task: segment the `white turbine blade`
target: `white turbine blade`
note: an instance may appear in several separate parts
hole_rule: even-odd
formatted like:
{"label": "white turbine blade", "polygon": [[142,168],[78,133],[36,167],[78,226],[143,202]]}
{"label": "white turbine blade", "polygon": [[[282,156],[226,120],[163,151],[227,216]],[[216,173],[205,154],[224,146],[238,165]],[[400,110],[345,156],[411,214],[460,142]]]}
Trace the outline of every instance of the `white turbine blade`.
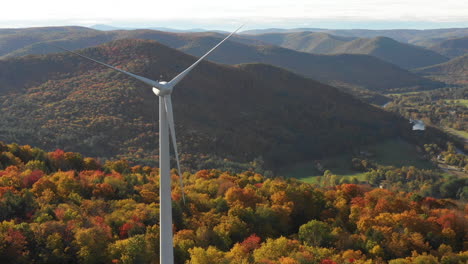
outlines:
{"label": "white turbine blade", "polygon": [[171,87],[173,87],[178,83],[194,68],[206,57],[219,46],[225,41],[228,39],[245,25],[242,25],[234,31],[225,38],[210,50],[204,55],[201,57],[193,64],[175,77],[167,84]]}
{"label": "white turbine blade", "polygon": [[178,153],[176,137],[175,130],[173,114],[173,111],[171,99],[171,95],[167,95],[163,97],[164,99],[165,104],[166,108],[167,120],[170,132],[171,138],[172,143],[176,159],[178,173],[180,178],[180,183],[183,201],[184,205],[185,203],[185,197],[184,190],[183,177],[182,172],[180,166],[180,162]]}
{"label": "white turbine blade", "polygon": [[55,45],[49,44],[47,44],[54,47],[65,51],[76,55],[94,62],[99,64],[117,71],[127,75],[143,82],[153,87],[160,88],[160,87],[159,83],[150,79],[140,76],[137,75],[123,70],[107,64],[88,57],[84,55],[78,53]]}

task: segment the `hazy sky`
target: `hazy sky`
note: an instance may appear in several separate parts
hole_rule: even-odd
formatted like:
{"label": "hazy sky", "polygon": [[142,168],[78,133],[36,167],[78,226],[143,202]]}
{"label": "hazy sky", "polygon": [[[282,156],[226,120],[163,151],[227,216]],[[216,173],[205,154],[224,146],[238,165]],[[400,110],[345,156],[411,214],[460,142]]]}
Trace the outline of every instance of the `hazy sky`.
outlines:
{"label": "hazy sky", "polygon": [[124,26],[169,26],[181,28],[208,27],[220,29],[230,29],[240,22],[248,22],[249,28],[260,27],[322,27],[326,25],[343,28],[362,25],[369,25],[369,27],[391,27],[392,23],[397,28],[406,25],[418,28],[430,28],[439,25],[455,26],[464,27],[468,26],[468,0],[462,0],[300,0],[236,0],[232,1],[218,0],[163,0],[81,0],[77,1],[55,0],[3,0],[1,6],[0,27],[13,27],[75,24],[80,25],[109,24]]}

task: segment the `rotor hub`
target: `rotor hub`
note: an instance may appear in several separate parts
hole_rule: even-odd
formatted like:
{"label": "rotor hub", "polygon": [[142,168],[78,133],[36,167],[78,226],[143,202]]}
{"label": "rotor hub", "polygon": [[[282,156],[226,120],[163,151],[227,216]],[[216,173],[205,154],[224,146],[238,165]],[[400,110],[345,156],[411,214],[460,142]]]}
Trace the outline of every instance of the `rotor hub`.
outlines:
{"label": "rotor hub", "polygon": [[164,81],[158,83],[157,87],[153,87],[153,93],[157,95],[158,96],[164,96],[169,95],[172,93],[173,87],[172,87],[166,84],[168,83]]}

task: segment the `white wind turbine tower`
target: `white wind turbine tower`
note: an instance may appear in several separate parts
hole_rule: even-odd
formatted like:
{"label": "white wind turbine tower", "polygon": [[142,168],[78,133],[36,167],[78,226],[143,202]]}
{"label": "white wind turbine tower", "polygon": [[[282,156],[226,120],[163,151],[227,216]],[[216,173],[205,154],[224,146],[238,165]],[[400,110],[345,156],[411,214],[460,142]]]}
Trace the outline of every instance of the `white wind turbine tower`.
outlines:
{"label": "white wind turbine tower", "polygon": [[174,264],[173,245],[172,218],[171,189],[170,164],[169,133],[171,134],[173,148],[176,159],[178,172],[180,178],[181,190],[183,195],[183,185],[177,148],[172,105],[171,98],[171,94],[175,85],[176,85],[207,56],[225,41],[238,31],[244,25],[242,25],[230,34],[189,67],[168,82],[162,81],[155,81],[120,69],[64,48],[56,46],[55,47],[74,54],[130,76],[143,82],[153,87],[153,91],[159,98],[159,138],[160,146],[159,150],[160,166],[160,264]]}

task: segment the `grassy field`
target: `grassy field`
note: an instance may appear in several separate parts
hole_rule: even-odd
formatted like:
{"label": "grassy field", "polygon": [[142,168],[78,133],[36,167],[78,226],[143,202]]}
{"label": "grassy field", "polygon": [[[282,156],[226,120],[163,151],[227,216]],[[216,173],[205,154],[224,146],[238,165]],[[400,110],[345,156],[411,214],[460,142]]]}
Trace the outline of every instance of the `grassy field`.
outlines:
{"label": "grassy field", "polygon": [[468,99],[456,99],[454,100],[450,99],[446,99],[445,102],[448,103],[456,104],[466,106],[464,107],[468,107]]}
{"label": "grassy field", "polygon": [[[423,169],[433,169],[434,165],[428,161],[421,159],[416,147],[402,140],[394,139],[370,146],[364,147],[360,151],[365,151],[373,154],[374,156],[369,159],[381,165],[392,165],[397,167],[406,166],[414,166]],[[354,156],[350,153],[319,161],[325,170],[329,170],[336,175],[350,178],[355,177],[359,180],[365,180],[365,173],[355,171],[351,169],[351,161]],[[314,161],[299,163],[280,172],[284,177],[293,177],[308,183],[317,183],[317,177],[323,175],[323,173],[316,169]]]}
{"label": "grassy field", "polygon": [[426,90],[422,91],[414,91],[408,92],[390,93],[385,95],[392,96],[398,96],[409,95],[413,95],[427,92],[434,91],[432,90]]}
{"label": "grassy field", "polygon": [[465,138],[463,139],[468,140],[468,132],[459,130],[457,130],[450,128],[445,128],[448,132],[460,137]]}

